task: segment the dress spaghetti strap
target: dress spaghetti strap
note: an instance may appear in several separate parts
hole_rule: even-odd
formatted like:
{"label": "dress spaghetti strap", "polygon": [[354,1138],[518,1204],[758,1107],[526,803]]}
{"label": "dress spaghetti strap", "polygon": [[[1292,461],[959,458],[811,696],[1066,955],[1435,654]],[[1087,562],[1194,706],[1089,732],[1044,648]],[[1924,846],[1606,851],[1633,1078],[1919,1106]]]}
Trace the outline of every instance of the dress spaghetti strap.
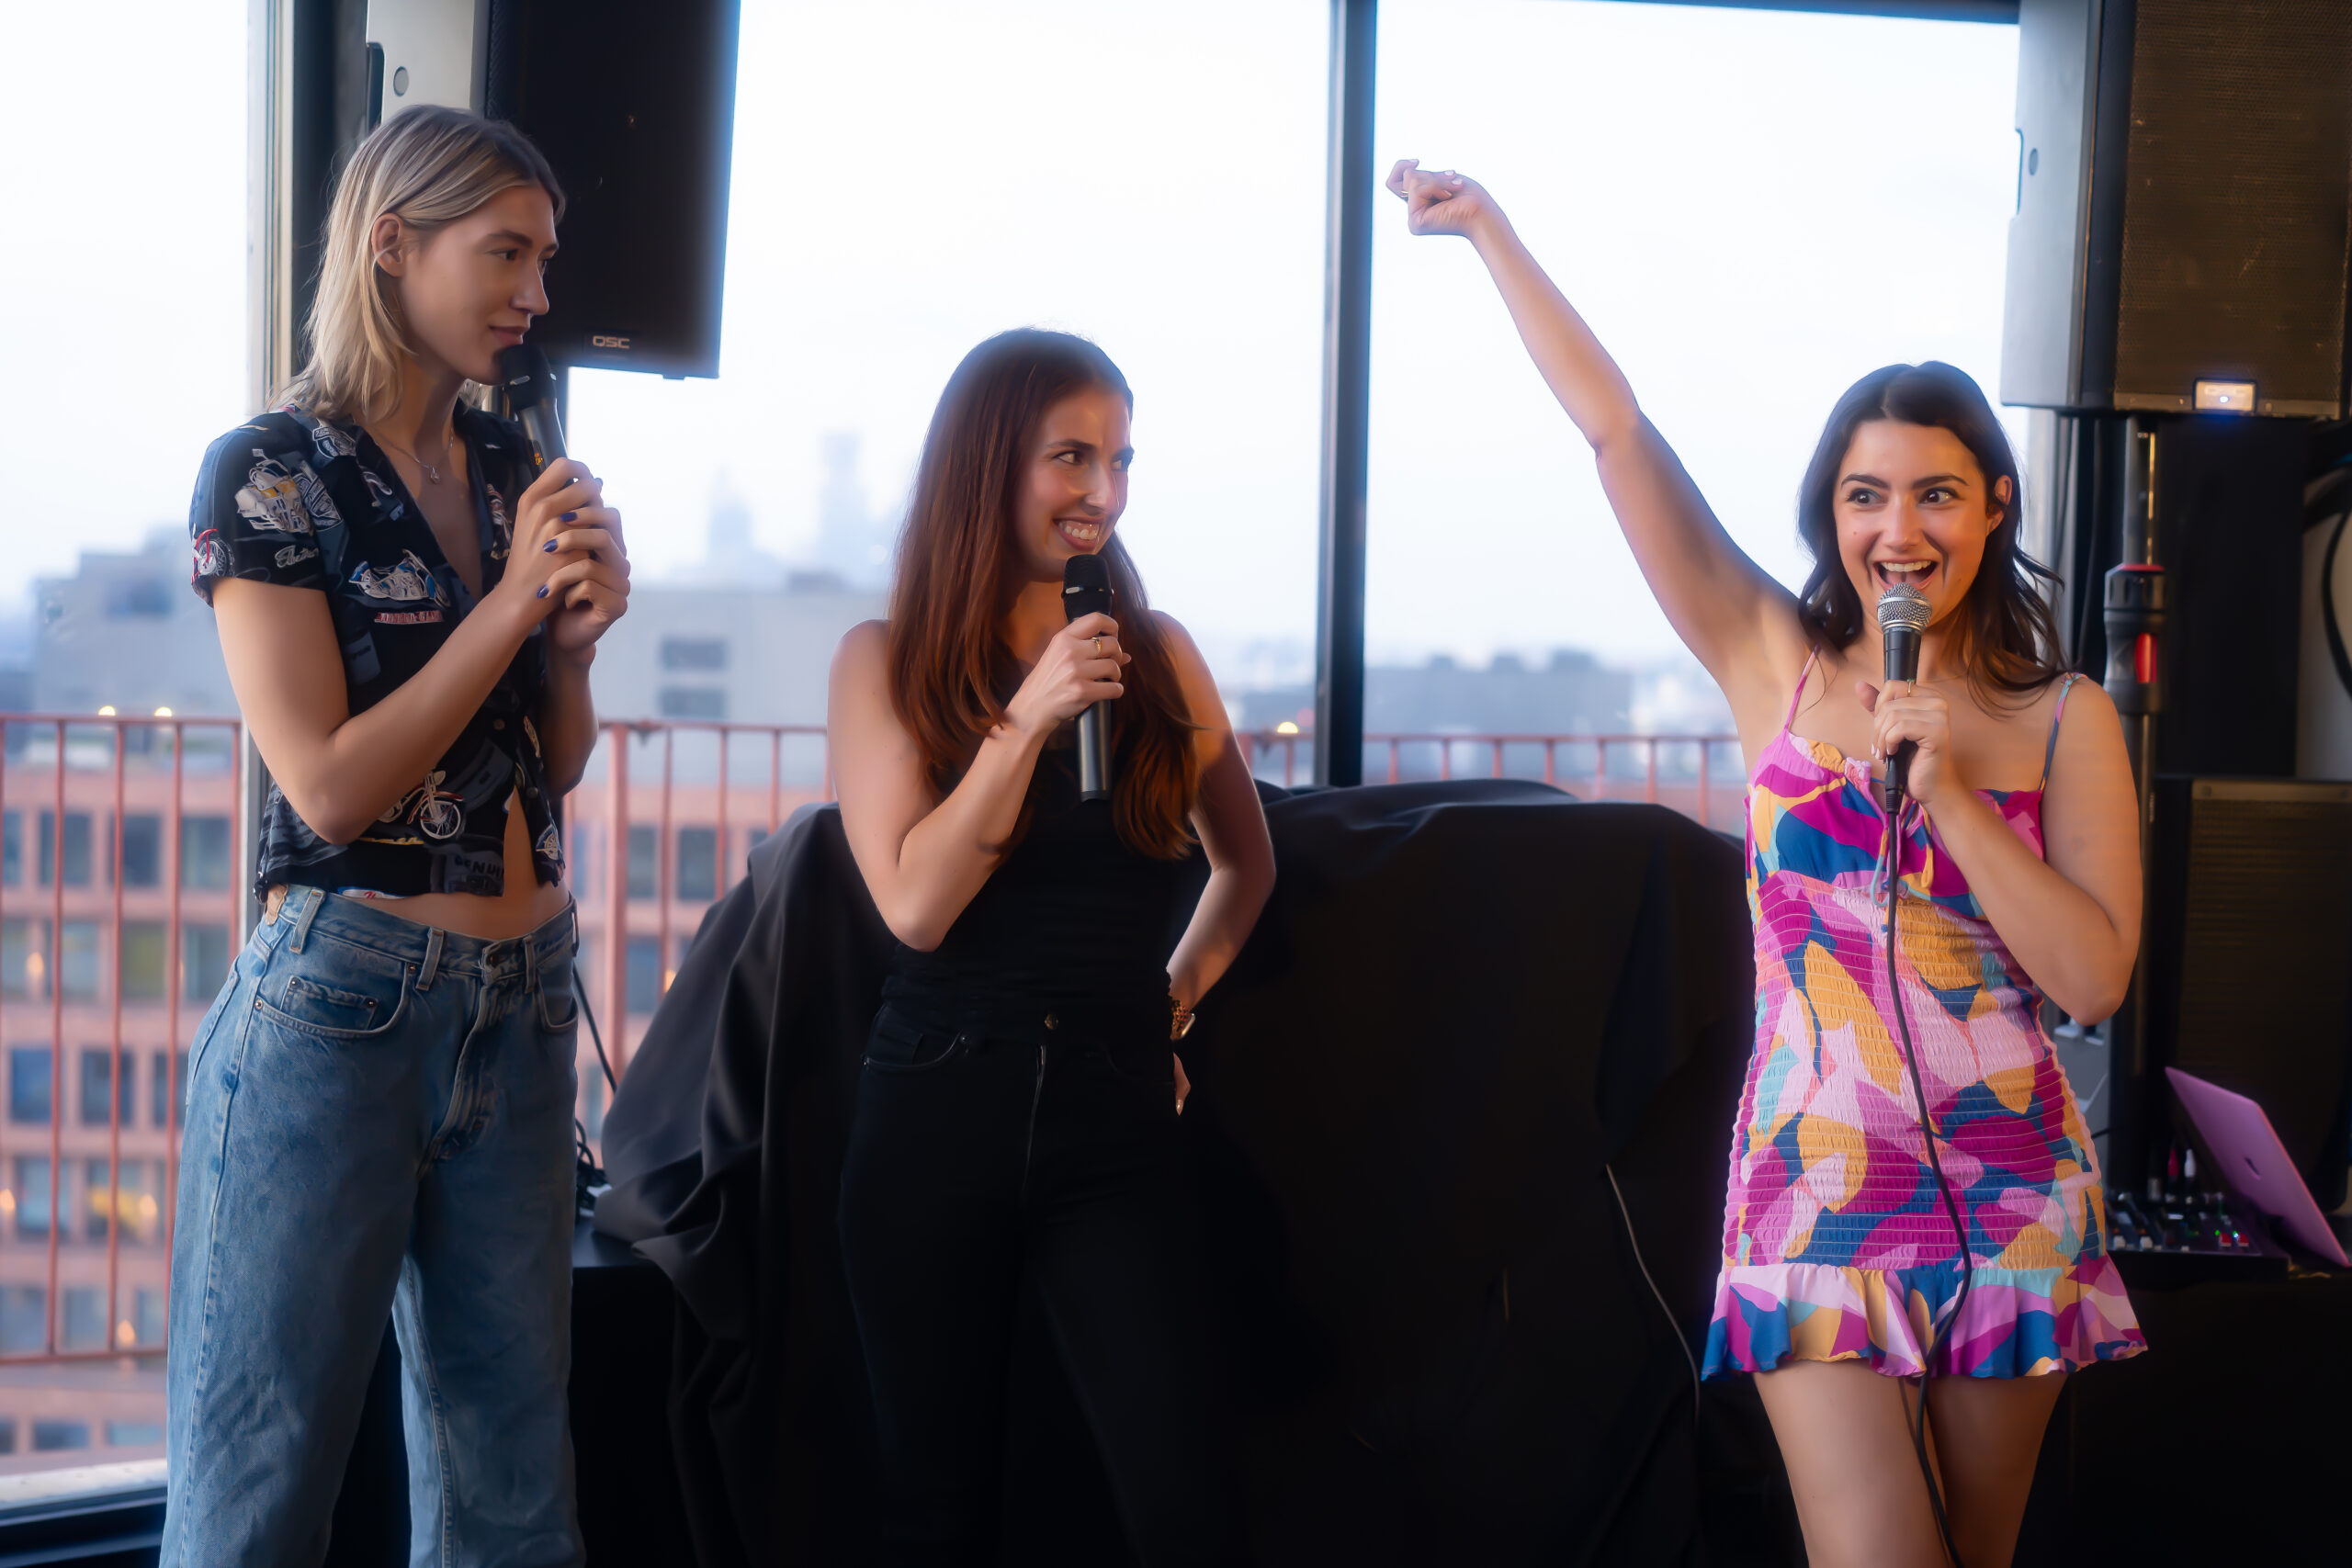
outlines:
{"label": "dress spaghetti strap", "polygon": [[1782,733],[1787,735],[1792,730],[1795,715],[1801,705],[1803,692],[1818,658],[1818,646],[1811,650],[1806,663],[1801,674],[1783,723]]}
{"label": "dress spaghetti strap", "polygon": [[2084,677],[2078,671],[2065,674],[2062,682],[2045,749],[2044,771],[2036,789],[2045,789],[2054,758],[2054,751],[2067,696],[2075,683]]}

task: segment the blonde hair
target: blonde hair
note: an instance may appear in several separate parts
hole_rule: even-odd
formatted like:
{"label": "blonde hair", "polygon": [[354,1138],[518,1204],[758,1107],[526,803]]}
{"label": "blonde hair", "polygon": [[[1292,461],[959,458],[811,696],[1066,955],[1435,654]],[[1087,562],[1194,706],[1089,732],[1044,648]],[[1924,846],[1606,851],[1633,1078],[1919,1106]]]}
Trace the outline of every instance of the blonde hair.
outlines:
{"label": "blonde hair", "polygon": [[360,421],[387,415],[400,395],[400,360],[413,352],[402,329],[390,278],[379,268],[372,233],[380,216],[394,215],[415,235],[425,239],[510,188],[537,186],[547,192],[560,220],[565,199],[543,154],[514,126],[451,107],[421,106],[385,122],[361,142],[340,175],[322,237],[320,279],[307,317],[308,360],[272,401],[328,418]]}

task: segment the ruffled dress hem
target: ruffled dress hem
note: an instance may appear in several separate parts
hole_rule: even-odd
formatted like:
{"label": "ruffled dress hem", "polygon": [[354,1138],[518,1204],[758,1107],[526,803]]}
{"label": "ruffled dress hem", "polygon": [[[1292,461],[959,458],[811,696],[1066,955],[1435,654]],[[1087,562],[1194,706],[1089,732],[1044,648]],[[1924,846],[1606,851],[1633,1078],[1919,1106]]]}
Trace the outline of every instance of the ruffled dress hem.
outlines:
{"label": "ruffled dress hem", "polygon": [[[1721,1272],[1702,1365],[1704,1377],[1771,1371],[1791,1360],[1864,1360],[1883,1375],[1918,1377],[1936,1326],[1950,1317],[1962,1278],[1957,1261],[1887,1269],[1803,1263],[1726,1265]],[[2009,1377],[2047,1375],[2139,1355],[2147,1348],[2113,1260],[2102,1253],[2063,1266],[2029,1269],[1977,1265],[1962,1320],[1949,1335],[1934,1367],[1937,1376]]]}

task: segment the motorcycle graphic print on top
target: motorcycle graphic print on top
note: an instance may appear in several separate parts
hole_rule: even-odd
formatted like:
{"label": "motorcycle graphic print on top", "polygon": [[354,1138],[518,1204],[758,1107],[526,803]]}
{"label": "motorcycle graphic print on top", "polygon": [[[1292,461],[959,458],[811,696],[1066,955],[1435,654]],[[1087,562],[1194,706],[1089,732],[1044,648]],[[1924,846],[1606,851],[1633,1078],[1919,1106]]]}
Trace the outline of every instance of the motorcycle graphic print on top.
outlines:
{"label": "motorcycle graphic print on top", "polygon": [[[209,602],[216,583],[235,578],[316,591],[327,598],[353,714],[365,711],[421,670],[477,602],[448,561],[390,461],[360,427],[284,408],[229,432],[208,453],[190,511],[192,586]],[[255,888],[290,882],[408,896],[434,891],[500,895],[509,870],[503,857],[507,813],[520,804],[535,880],[552,885],[563,877],[562,840],[533,720],[547,677],[545,634],[535,628],[467,727],[421,781],[349,844],[330,844],[312,832],[274,785],[264,808]],[[511,503],[528,485],[527,446],[514,425],[460,404],[454,430],[463,444],[486,593],[502,579],[511,539]]]}

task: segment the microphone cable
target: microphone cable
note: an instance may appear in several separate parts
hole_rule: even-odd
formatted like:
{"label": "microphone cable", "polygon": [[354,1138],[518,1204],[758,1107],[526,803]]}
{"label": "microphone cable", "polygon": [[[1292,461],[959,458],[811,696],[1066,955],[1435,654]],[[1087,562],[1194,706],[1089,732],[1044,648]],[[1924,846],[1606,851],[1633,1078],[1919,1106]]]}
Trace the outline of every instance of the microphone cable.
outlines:
{"label": "microphone cable", "polygon": [[1898,796],[1888,819],[1886,846],[1881,863],[1885,907],[1885,950],[1886,974],[1905,1059],[1914,1091],[1919,1127],[1943,1204],[1960,1243],[1962,1280],[1951,1314],[1933,1331],[1923,1360],[1919,1395],[1912,1424],[1915,1453],[1928,1493],[1940,1541],[1952,1568],[1964,1568],[1953,1540],[1942,1491],[1928,1455],[1926,1439],[1928,1392],[1936,1360],[1963,1311],[1973,1282],[1973,1265],[1968,1228],[1941,1163],[1897,972],[1897,907],[1901,894],[1899,869],[1904,799]]}

